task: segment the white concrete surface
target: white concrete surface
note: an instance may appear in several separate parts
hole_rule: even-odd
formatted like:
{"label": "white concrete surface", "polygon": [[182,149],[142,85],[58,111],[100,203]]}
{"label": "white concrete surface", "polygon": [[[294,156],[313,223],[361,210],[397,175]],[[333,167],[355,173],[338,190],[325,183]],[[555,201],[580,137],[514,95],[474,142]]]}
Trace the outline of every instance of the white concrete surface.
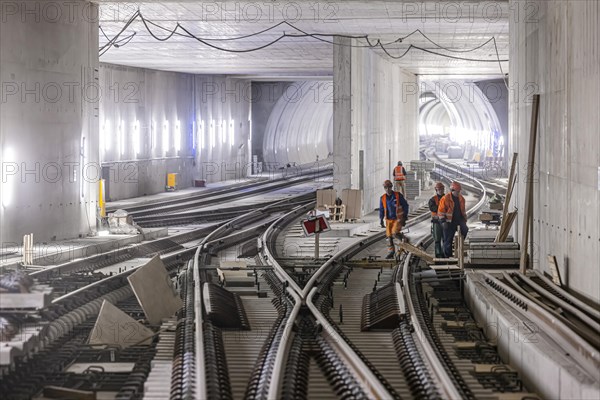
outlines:
{"label": "white concrete surface", "polygon": [[480,273],[468,272],[465,290],[465,296],[479,326],[481,326],[490,342],[497,345],[502,360],[518,370],[526,386],[546,399],[597,399],[600,394],[600,372],[591,375],[561,348],[559,344],[525,315],[507,304],[492,290],[486,286]]}
{"label": "white concrete surface", "polygon": [[[34,233],[34,240],[63,239],[86,235],[95,229],[95,218],[97,202],[98,160],[98,128],[97,111],[99,95],[97,82],[98,54],[98,21],[88,18],[80,11],[84,8],[94,14],[97,6],[84,0],[77,2],[79,12],[68,12],[69,4],[55,2],[53,10],[44,13],[45,0],[21,2],[3,2],[0,23],[0,78],[2,95],[0,101],[0,163],[2,170],[0,189],[0,246],[12,246],[21,242],[24,234]],[[30,13],[20,12],[25,5]]]}
{"label": "white concrete surface", "polygon": [[[550,270],[545,257],[549,254],[556,256],[561,274],[568,287],[596,301],[600,301],[600,270],[597,265],[600,258],[600,135],[598,131],[600,116],[598,109],[600,102],[600,34],[600,3],[595,0],[567,1],[534,1],[512,0],[510,8],[514,14],[510,21],[510,48],[509,153],[519,152],[519,176],[513,202],[519,210],[524,210],[525,184],[531,115],[531,100],[534,93],[540,93],[539,129],[534,170],[534,267],[544,271]],[[523,213],[519,213],[513,232],[516,238],[521,236]],[[524,14],[525,6],[530,11]]]}
{"label": "white concrete surface", "polygon": [[229,179],[243,179],[248,169],[250,146],[250,81],[221,76],[207,76],[158,71],[106,64],[101,64],[100,69],[100,80],[107,96],[102,97],[100,104],[100,150],[102,166],[110,168],[107,181],[107,192],[111,201],[162,192],[165,188],[167,173],[178,173],[178,188],[191,187],[193,179],[203,179],[212,182]]}

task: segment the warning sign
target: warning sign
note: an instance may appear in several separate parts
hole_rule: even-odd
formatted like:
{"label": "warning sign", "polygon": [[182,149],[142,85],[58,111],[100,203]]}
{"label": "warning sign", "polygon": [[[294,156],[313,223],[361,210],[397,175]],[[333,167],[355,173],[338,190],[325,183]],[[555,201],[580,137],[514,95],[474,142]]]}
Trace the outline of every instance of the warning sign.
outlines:
{"label": "warning sign", "polygon": [[319,227],[318,231],[319,233],[328,231],[331,229],[328,222],[326,218],[322,216],[317,216],[319,217],[310,218],[301,222],[303,230],[306,236],[311,236],[315,234],[317,226]]}

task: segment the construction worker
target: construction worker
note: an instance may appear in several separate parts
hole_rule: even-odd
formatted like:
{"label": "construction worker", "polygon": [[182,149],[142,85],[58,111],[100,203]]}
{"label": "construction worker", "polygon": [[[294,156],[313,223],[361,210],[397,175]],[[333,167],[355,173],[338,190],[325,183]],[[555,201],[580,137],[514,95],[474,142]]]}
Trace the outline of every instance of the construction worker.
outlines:
{"label": "construction worker", "polygon": [[[386,228],[386,237],[389,243],[388,252],[386,259],[392,259],[395,255],[394,237],[398,236],[407,219],[409,208],[408,203],[402,194],[396,191],[393,191],[393,183],[389,180],[385,180],[383,186],[386,192],[381,196],[379,208],[380,226]],[[384,217],[386,222],[384,226]]]}
{"label": "construction worker", "polygon": [[442,245],[443,231],[438,215],[438,209],[440,201],[444,195],[445,189],[445,185],[441,182],[437,182],[435,185],[435,190],[436,194],[432,196],[428,203],[429,208],[431,212],[431,231],[432,235],[435,245],[435,258],[445,258],[444,253]]}
{"label": "construction worker", "polygon": [[400,192],[405,196],[406,195],[405,188],[405,182],[407,173],[400,160],[397,165],[393,170],[394,188],[395,191]]}
{"label": "construction worker", "polygon": [[468,232],[468,228],[466,224],[467,218],[465,207],[465,199],[460,193],[462,188],[459,182],[453,181],[450,187],[451,192],[443,196],[440,200],[438,208],[438,216],[443,228],[444,250],[445,257],[452,257],[452,243],[457,227],[460,227],[460,232],[464,239]]}

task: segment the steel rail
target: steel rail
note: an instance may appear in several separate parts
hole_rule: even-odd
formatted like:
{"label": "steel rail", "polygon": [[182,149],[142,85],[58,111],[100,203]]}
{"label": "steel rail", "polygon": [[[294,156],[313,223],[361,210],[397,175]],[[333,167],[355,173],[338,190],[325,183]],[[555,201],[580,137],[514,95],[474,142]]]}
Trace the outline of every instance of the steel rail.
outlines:
{"label": "steel rail", "polygon": [[[405,303],[407,311],[410,317],[416,335],[420,340],[421,345],[425,354],[425,358],[430,367],[431,371],[439,383],[439,388],[443,398],[454,399],[465,397],[458,391],[453,379],[448,372],[448,369],[440,359],[438,353],[432,344],[430,334],[417,316],[418,311],[409,290],[406,294],[403,302],[399,297],[397,300],[399,304]],[[412,273],[410,266],[412,257],[419,258],[409,252],[405,258],[402,273],[402,277],[403,287],[409,287],[412,281],[410,277]],[[467,211],[467,217],[471,217],[482,207],[485,202],[486,189],[480,181],[474,180],[479,184],[482,195],[479,202]],[[421,244],[427,240],[432,241],[430,235],[424,235],[417,240],[416,245]],[[397,296],[401,296],[403,291],[397,291]]]}
{"label": "steel rail", "polygon": [[483,271],[486,284],[497,292],[501,294],[500,298],[506,303],[515,308],[515,304],[519,305],[518,311],[526,316],[554,341],[564,346],[570,356],[592,376],[596,376],[600,367],[600,355],[597,349],[577,335],[573,335],[573,331],[564,323],[535,302],[524,296],[519,292],[505,283],[496,278],[487,272]]}

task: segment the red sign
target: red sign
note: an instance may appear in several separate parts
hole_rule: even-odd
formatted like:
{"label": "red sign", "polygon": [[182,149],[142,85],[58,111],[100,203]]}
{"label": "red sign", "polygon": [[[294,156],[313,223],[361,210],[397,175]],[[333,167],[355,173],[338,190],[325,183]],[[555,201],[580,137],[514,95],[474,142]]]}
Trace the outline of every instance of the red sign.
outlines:
{"label": "red sign", "polygon": [[319,229],[318,233],[329,231],[330,227],[328,222],[326,218],[322,216],[319,216],[314,218],[305,220],[301,222],[305,235],[308,236],[314,235],[316,230],[317,224],[318,222]]}

